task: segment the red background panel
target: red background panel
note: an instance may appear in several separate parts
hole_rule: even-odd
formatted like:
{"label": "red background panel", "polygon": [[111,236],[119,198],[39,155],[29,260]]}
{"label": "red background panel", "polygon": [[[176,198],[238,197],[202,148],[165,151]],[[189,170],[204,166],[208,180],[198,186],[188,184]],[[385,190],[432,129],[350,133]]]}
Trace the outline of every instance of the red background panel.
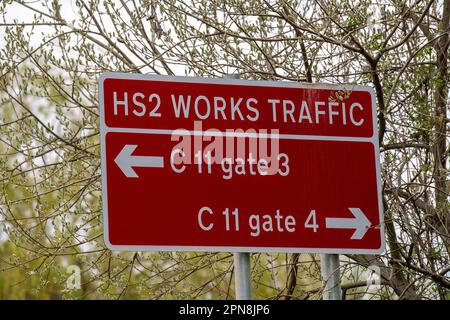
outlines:
{"label": "red background panel", "polygon": [[[109,241],[113,245],[180,246],[236,246],[249,247],[378,249],[381,245],[381,230],[376,226],[380,223],[377,195],[376,165],[373,144],[368,142],[313,141],[301,140],[280,140],[280,151],[289,155],[290,174],[285,177],[279,175],[267,176],[236,175],[230,180],[223,180],[219,165],[214,165],[212,174],[198,174],[196,164],[188,166],[185,172],[178,174],[171,170],[169,159],[172,148],[177,142],[172,142],[169,135],[118,133],[108,132],[106,136],[106,152],[107,194]],[[252,238],[247,222],[250,214],[274,214],[278,208],[282,215],[294,215],[296,222],[296,232],[268,232]],[[164,168],[134,168],[140,178],[127,178],[113,160],[126,144],[138,145],[133,155],[164,157]],[[325,217],[352,218],[349,207],[360,208],[371,222],[372,226],[361,240],[351,240],[354,229],[325,229]],[[222,210],[238,208],[240,216],[240,231],[225,231]],[[197,211],[206,205],[214,211],[214,216],[204,215],[206,222],[214,222],[215,226],[211,231],[202,231],[197,223]],[[318,232],[303,227],[309,212],[314,209],[317,213]]]}

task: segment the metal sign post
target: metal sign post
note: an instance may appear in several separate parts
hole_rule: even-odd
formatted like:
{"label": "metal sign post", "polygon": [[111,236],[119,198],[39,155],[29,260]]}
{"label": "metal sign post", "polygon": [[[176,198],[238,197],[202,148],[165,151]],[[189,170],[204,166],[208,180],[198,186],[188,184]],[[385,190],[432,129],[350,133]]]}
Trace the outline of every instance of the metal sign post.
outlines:
{"label": "metal sign post", "polygon": [[236,300],[252,300],[251,291],[251,282],[250,259],[250,253],[234,253],[234,264],[236,296]]}
{"label": "metal sign post", "polygon": [[[251,282],[250,259],[250,253],[242,253],[238,252],[234,254],[234,264],[235,280],[236,300],[252,300],[251,291]],[[239,79],[239,74],[231,74],[224,77],[226,78],[231,79]]]}
{"label": "metal sign post", "polygon": [[324,282],[325,282],[323,292],[323,300],[342,300],[341,296],[340,273],[339,269],[340,267],[339,258],[339,254],[321,254],[321,271]]}

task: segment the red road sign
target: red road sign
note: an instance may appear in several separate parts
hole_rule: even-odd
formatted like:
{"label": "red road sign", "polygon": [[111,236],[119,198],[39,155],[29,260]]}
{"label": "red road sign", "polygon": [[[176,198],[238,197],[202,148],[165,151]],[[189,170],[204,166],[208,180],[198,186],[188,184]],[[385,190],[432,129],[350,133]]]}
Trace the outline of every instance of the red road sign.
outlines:
{"label": "red road sign", "polygon": [[113,250],[163,250],[263,252],[379,253],[384,250],[384,233],[381,201],[379,155],[374,96],[372,88],[359,86],[310,85],[297,83],[137,75],[108,73],[100,78],[99,88],[101,119],[102,175],[105,243]]}

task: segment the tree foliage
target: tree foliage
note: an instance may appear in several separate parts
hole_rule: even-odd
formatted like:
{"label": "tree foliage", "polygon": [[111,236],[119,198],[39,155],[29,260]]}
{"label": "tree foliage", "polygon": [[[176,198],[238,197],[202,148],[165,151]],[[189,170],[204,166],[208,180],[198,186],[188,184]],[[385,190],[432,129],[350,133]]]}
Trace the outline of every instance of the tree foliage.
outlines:
{"label": "tree foliage", "polygon": [[[450,217],[448,167],[448,122],[450,2],[437,0],[361,0],[357,1],[315,0],[302,1],[236,0],[223,1],[189,0],[50,0],[46,1],[12,0],[0,2],[0,37],[4,39],[0,52],[0,298],[234,298],[232,256],[226,253],[117,253],[106,250],[102,238],[102,226],[97,87],[98,74],[107,71],[221,77],[234,72],[244,79],[364,84],[374,87],[377,99],[387,250],[382,256],[359,255],[342,257],[343,286],[347,298],[367,297],[363,273],[371,264],[381,267],[382,287],[368,296],[386,299],[448,299],[450,284],[449,241]],[[256,298],[291,299],[317,299],[321,297],[321,280],[317,255],[252,254],[252,273]],[[81,270],[81,287],[75,291],[67,289],[67,265],[78,265]]]}

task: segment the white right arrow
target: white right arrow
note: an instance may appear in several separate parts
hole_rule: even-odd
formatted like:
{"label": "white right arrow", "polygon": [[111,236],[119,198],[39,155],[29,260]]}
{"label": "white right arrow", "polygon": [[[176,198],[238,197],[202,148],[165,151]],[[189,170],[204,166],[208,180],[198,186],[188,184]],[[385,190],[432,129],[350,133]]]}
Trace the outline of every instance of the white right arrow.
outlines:
{"label": "white right arrow", "polygon": [[163,157],[149,156],[133,156],[132,154],[137,147],[137,145],[125,145],[115,159],[115,162],[127,178],[138,178],[137,174],[132,167],[147,167],[164,168],[164,162]]}
{"label": "white right arrow", "polygon": [[353,214],[354,218],[326,218],[326,228],[345,229],[356,229],[351,238],[358,240],[363,238],[368,229],[371,225],[371,223],[361,209],[357,208],[349,208],[349,211]]}

